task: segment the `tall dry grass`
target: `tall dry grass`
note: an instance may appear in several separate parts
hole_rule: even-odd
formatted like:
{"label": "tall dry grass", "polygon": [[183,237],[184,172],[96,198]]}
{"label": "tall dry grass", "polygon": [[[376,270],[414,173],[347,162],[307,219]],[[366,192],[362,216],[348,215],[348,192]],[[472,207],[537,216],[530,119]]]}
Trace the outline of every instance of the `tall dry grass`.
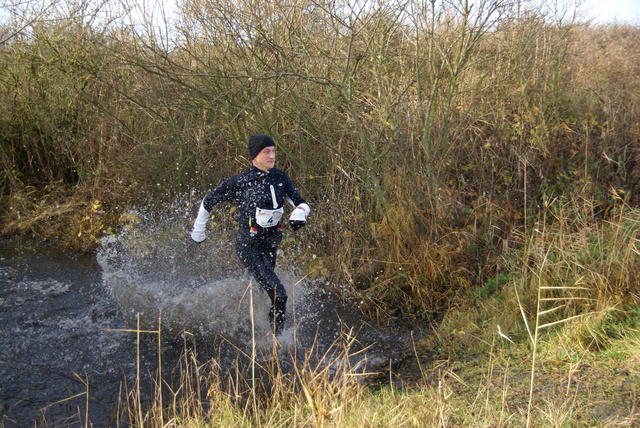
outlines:
{"label": "tall dry grass", "polygon": [[[637,210],[629,208],[620,198],[615,209],[616,215],[606,221],[601,221],[593,213],[594,207],[591,201],[580,199],[559,205],[549,211],[554,220],[542,219],[528,236],[522,236],[522,245],[502,254],[499,272],[481,287],[472,290],[465,300],[467,304],[446,314],[439,328],[445,340],[439,346],[452,337],[457,337],[456,341],[450,341],[448,345],[454,354],[464,348],[472,348],[491,341],[483,332],[495,332],[498,327],[519,342],[533,342],[535,329],[574,319],[580,326],[579,317],[607,320],[595,314],[609,314],[613,307],[622,314],[634,308],[640,298],[640,290],[637,286],[638,264],[638,233],[640,225]],[[599,340],[584,331],[587,336],[583,338],[574,337],[575,343],[590,349],[598,347]],[[459,333],[472,342],[460,341]]]}
{"label": "tall dry grass", "polygon": [[[221,367],[218,360],[200,361],[194,350],[186,347],[177,368],[178,375],[171,380],[159,380],[168,391],[160,395],[158,386],[149,394],[137,383],[123,394],[126,398],[119,410],[118,426],[179,427],[188,426],[289,427],[359,427],[364,426],[400,427],[525,426],[634,426],[639,420],[637,390],[631,385],[640,375],[636,364],[640,330],[637,322],[625,324],[625,336],[610,339],[608,347],[623,354],[606,357],[607,365],[591,369],[602,356],[566,347],[551,354],[539,353],[535,378],[528,384],[527,365],[535,363],[535,349],[503,338],[495,331],[485,333],[491,337],[487,353],[473,360],[431,360],[420,364],[425,349],[417,348],[414,357],[420,370],[414,373],[411,382],[398,382],[393,372],[386,374],[391,380],[383,385],[367,383],[369,377],[379,378],[379,373],[364,372],[351,363],[358,354],[350,348],[352,340],[346,335],[337,340],[331,349],[339,351],[320,363],[310,355],[317,349],[297,349],[299,361],[290,365],[291,357],[274,348],[255,355],[248,365],[239,359],[234,366]],[[560,348],[557,340],[543,339],[541,345]],[[601,409],[603,400],[609,400],[614,406]],[[141,395],[152,397],[147,401],[138,400]]]}

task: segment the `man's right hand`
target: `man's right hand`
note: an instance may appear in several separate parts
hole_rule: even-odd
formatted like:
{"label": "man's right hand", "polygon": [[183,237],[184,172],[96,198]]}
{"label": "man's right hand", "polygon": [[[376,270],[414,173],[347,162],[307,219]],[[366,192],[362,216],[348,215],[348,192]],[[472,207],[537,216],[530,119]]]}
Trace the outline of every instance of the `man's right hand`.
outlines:
{"label": "man's right hand", "polygon": [[206,237],[205,232],[207,222],[211,214],[205,209],[203,204],[201,204],[199,210],[198,215],[194,223],[192,231],[190,235],[192,240],[197,243],[200,243],[204,241]]}

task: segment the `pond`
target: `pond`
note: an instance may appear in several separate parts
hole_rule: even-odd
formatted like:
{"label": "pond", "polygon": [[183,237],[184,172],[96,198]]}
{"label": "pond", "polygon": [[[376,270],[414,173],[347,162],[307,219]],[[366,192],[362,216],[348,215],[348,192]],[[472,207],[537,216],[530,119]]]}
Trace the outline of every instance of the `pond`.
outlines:
{"label": "pond", "polygon": [[[294,357],[312,361],[314,354],[319,365],[339,337],[350,336],[353,349],[352,366],[363,372],[374,367],[388,367],[410,351],[409,330],[393,327],[381,327],[362,319],[354,308],[340,304],[319,282],[283,269],[278,272],[289,293],[288,317],[283,334],[274,341],[267,321],[269,302],[265,294],[235,260],[230,239],[198,245],[179,237],[155,236],[147,234],[107,238],[97,254],[79,254],[60,251],[51,246],[12,241],[0,243],[0,408],[5,427],[82,425],[87,421],[95,426],[117,426],[120,420],[123,393],[137,378],[141,383],[140,390],[151,392],[159,363],[164,376],[170,377],[186,347],[198,347],[198,358],[204,361],[213,358],[230,371],[239,356],[246,356],[257,349],[269,353],[276,342],[284,370]],[[135,329],[159,332],[161,341],[156,333],[135,333]]]}

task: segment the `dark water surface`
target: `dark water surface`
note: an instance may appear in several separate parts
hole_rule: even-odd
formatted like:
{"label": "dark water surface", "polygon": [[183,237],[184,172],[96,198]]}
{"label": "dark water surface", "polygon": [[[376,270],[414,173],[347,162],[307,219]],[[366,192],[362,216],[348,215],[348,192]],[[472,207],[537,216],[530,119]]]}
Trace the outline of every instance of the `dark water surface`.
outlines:
{"label": "dark water surface", "polygon": [[136,361],[135,336],[129,333],[108,330],[127,328],[118,313],[118,308],[110,294],[102,285],[101,269],[92,255],[69,254],[43,247],[32,248],[12,242],[0,244],[0,401],[4,427],[34,426],[37,421],[57,422],[60,426],[67,422],[84,421],[87,413],[86,395],[69,398],[89,391],[88,413],[97,426],[106,425],[111,418],[118,396],[118,391],[124,373],[131,372]]}
{"label": "dark water surface", "polygon": [[[253,342],[268,350],[274,341],[266,322],[268,301],[260,288],[248,286],[251,278],[237,270],[232,256],[227,257],[232,266],[221,270],[207,264],[212,251],[219,251],[219,246],[188,247],[181,242],[162,248],[153,243],[151,250],[138,243],[132,249],[129,241],[126,245],[118,244],[95,255],[82,255],[62,252],[53,248],[8,242],[0,243],[0,411],[3,427],[44,426],[84,426],[86,420],[95,427],[128,426],[122,419],[122,391],[134,384],[139,369],[142,391],[152,391],[158,360],[157,335],[141,335],[139,353],[136,334],[128,330],[140,312],[151,329],[163,310],[162,372],[169,378],[185,348],[186,338],[197,338],[201,358],[206,361],[215,357],[224,365],[223,353],[213,343],[231,343],[229,361],[239,354],[248,353]],[[353,310],[331,303],[331,297],[318,292],[315,286],[301,283],[294,274],[279,272],[289,291],[289,319],[279,343],[284,369],[293,354],[309,362],[311,352],[323,356],[339,335],[353,336],[354,366],[363,371],[376,367],[387,367],[410,347],[406,331],[377,327],[359,319]],[[180,335],[181,329],[195,331],[194,335]],[[254,314],[254,325],[250,321],[249,312]],[[224,257],[217,255],[217,267]]]}

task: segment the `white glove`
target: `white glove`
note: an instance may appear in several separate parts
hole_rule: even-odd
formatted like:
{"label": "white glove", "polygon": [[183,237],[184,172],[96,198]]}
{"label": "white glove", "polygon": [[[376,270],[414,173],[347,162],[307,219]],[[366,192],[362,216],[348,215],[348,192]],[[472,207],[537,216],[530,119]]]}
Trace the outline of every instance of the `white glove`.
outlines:
{"label": "white glove", "polygon": [[292,213],[289,220],[291,227],[295,230],[297,230],[306,224],[306,218],[310,212],[310,207],[306,203],[302,203],[295,208]]}
{"label": "white glove", "polygon": [[199,243],[205,240],[206,236],[205,234],[206,224],[210,217],[210,213],[204,208],[203,203],[201,203],[197,217],[194,223],[193,228],[191,234],[191,239],[197,243]]}

